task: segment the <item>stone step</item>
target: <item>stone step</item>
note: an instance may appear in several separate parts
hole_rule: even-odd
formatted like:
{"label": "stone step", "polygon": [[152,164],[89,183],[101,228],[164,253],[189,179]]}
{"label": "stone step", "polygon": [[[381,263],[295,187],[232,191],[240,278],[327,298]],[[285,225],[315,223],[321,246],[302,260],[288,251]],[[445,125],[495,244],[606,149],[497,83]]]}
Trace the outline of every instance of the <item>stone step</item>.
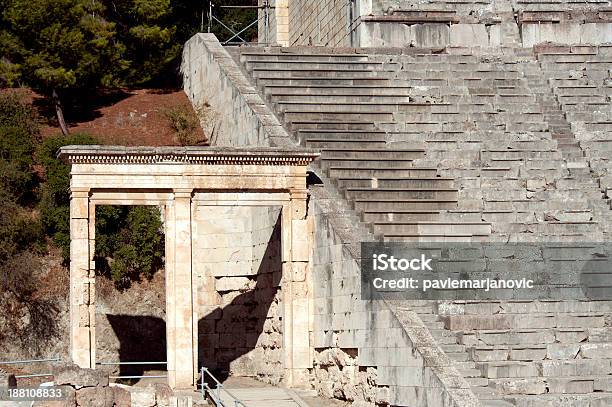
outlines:
{"label": "stone step", "polygon": [[537,364],[532,362],[510,361],[495,361],[491,362],[480,362],[476,363],[477,368],[481,376],[493,379],[500,378],[516,378],[539,377],[541,374],[541,370]]}
{"label": "stone step", "polygon": [[[369,60],[369,56],[366,54],[350,53],[329,53],[321,52],[313,53],[303,49],[283,48],[283,52],[277,52],[273,50],[265,49],[265,50],[258,47],[250,49],[246,47],[244,48],[240,48],[241,61],[266,60],[276,61],[285,60],[304,60],[315,61],[319,60],[324,61],[365,61]],[[317,51],[325,51],[327,48],[317,48]]]}
{"label": "stone step", "polygon": [[255,83],[260,87],[265,87],[269,85],[280,85],[284,86],[303,85],[309,85],[344,86],[355,85],[359,86],[366,85],[375,85],[381,87],[386,87],[392,85],[392,81],[390,79],[382,77],[373,77],[369,76],[352,74],[352,76],[334,76],[330,78],[305,76],[301,77],[285,77],[269,76],[256,78]]}
{"label": "stone step", "polygon": [[417,235],[424,236],[487,236],[491,234],[491,225],[483,222],[478,223],[460,222],[411,222],[372,222],[373,228],[375,234],[382,234],[388,237],[392,236],[396,237]]}
{"label": "stone step", "polygon": [[476,367],[476,363],[473,361],[467,360],[469,361],[453,361],[452,364],[455,368],[460,369],[475,369]]}
{"label": "stone step", "polygon": [[313,122],[324,121],[329,121],[342,122],[351,121],[356,122],[361,121],[365,121],[369,123],[384,121],[386,122],[394,120],[393,112],[389,111],[383,112],[377,112],[361,113],[357,111],[351,112],[336,111],[322,112],[291,111],[287,110],[281,114],[284,120],[284,121],[291,125],[293,129],[295,124],[307,121]]}
{"label": "stone step", "polygon": [[406,200],[401,200],[359,199],[353,201],[354,208],[358,211],[366,211],[370,210],[383,211],[399,211],[420,210],[424,209],[433,210],[453,209],[457,207],[457,200],[428,200],[424,199]]}
{"label": "stone step", "polygon": [[393,166],[386,168],[382,168],[369,164],[367,165],[357,166],[349,168],[333,166],[329,166],[328,171],[329,177],[334,178],[357,176],[362,177],[388,178],[392,176],[403,177],[432,177],[437,175],[437,168],[417,167]]}
{"label": "stone step", "polygon": [[518,407],[538,407],[542,406],[561,407],[578,407],[582,406],[601,407],[612,405],[612,393],[595,393],[591,394],[580,395],[548,394],[541,394],[536,396],[522,395],[514,395],[506,396],[504,399],[512,403],[513,406]]}
{"label": "stone step", "polygon": [[434,210],[413,210],[411,211],[400,211],[394,212],[378,211],[366,211],[362,213],[362,218],[364,222],[401,222],[434,221],[448,221],[452,220],[461,221],[490,221],[481,216],[480,213],[471,216],[453,211],[448,211],[442,212]]}
{"label": "stone step", "polygon": [[500,399],[482,399],[481,398],[480,403],[483,407],[515,407],[515,405],[507,401]]}
{"label": "stone step", "polygon": [[481,377],[469,377],[463,376],[471,387],[485,387],[489,385],[489,379]]}
{"label": "stone step", "polygon": [[319,69],[307,67],[299,68],[274,69],[259,67],[250,70],[250,74],[255,80],[264,79],[287,79],[291,80],[296,78],[299,79],[303,78],[335,80],[340,79],[362,79],[381,78],[386,79],[392,77],[392,73],[386,72],[378,72],[367,69],[335,69],[333,65],[331,66]]}
{"label": "stone step", "polygon": [[464,345],[456,344],[444,344],[446,345],[441,345],[440,348],[446,353],[455,353],[466,352],[466,348]]}
{"label": "stone step", "polygon": [[456,362],[463,362],[468,360],[468,354],[464,352],[455,353],[451,353],[447,352],[446,355],[452,360]]}
{"label": "stone step", "polygon": [[396,95],[389,94],[381,95],[377,95],[370,92],[358,94],[352,93],[343,95],[336,93],[328,95],[314,95],[310,93],[304,94],[290,94],[272,95],[269,100],[279,106],[287,105],[293,103],[315,102],[324,103],[348,104],[353,103],[375,102],[382,104],[409,103],[415,100],[408,95],[404,95],[400,94]]}
{"label": "stone step", "polygon": [[332,131],[350,131],[355,130],[369,132],[379,130],[376,125],[376,124],[371,121],[357,120],[336,120],[295,120],[290,123],[286,123],[287,128],[294,132],[300,132],[309,130],[314,132],[317,131],[327,130]]}
{"label": "stone step", "polygon": [[346,140],[344,139],[353,140],[360,139],[374,141],[386,141],[388,133],[382,130],[376,129],[369,130],[349,129],[302,129],[297,132],[301,139],[308,139],[312,138],[330,140]]}
{"label": "stone step", "polygon": [[415,87],[411,86],[395,84],[393,87],[381,86],[376,84],[368,85],[358,85],[354,84],[344,85],[312,84],[295,84],[292,86],[281,84],[272,84],[266,85],[263,89],[265,95],[277,97],[290,96],[316,96],[321,97],[344,96],[397,96],[404,97],[413,94]]}
{"label": "stone step", "polygon": [[424,153],[424,149],[361,149],[352,147],[354,148],[326,148],[321,150],[322,158],[331,160],[351,158],[356,159],[364,159],[381,160],[379,159],[394,160],[398,159],[405,160],[413,160],[423,157]]}
{"label": "stone step", "polygon": [[450,200],[457,200],[457,189],[426,188],[413,188],[409,189],[397,188],[359,188],[351,187],[345,189],[345,194],[348,199],[380,199],[389,200],[394,199],[403,200],[407,199]]}
{"label": "stone step", "polygon": [[382,158],[378,159],[370,158],[336,157],[327,157],[323,156],[319,158],[322,169],[341,168],[352,168],[366,165],[371,168],[381,168],[404,169],[409,168],[414,159],[408,158]]}
{"label": "stone step", "polygon": [[257,72],[276,71],[282,72],[287,71],[299,72],[308,71],[352,71],[378,71],[387,69],[391,70],[399,68],[399,64],[368,61],[340,61],[332,60],[322,61],[303,59],[290,59],[281,61],[265,60],[249,60],[245,61],[244,65],[249,72],[253,74]]}
{"label": "stone step", "polygon": [[605,326],[605,314],[597,312],[587,313],[537,313],[533,312],[528,315],[514,314],[484,315],[450,315],[441,317],[445,324],[445,329],[458,330],[473,330],[477,329],[492,330],[517,329],[525,328],[529,329],[536,328],[599,328]]}
{"label": "stone step", "polygon": [[[482,378],[480,370],[475,368],[470,368],[468,369],[458,369],[462,376],[466,378]],[[488,385],[488,384],[489,383],[485,384]]]}
{"label": "stone step", "polygon": [[337,185],[341,188],[399,188],[406,189],[419,188],[442,189],[452,189],[454,183],[452,178],[443,178],[439,177],[429,178],[407,178],[401,177],[383,178],[361,177],[343,177],[337,179]]}
{"label": "stone step", "polygon": [[589,340],[589,328],[555,328],[551,329],[518,330],[516,329],[498,330],[477,330],[455,331],[458,336],[459,343],[467,345],[474,345],[478,344],[485,345],[500,345],[541,344],[559,344],[578,343]]}
{"label": "stone step", "polygon": [[330,140],[323,138],[316,138],[312,137],[305,140],[303,144],[310,148],[324,149],[343,148],[371,149],[386,147],[386,143],[384,140],[378,141],[373,141],[365,139],[334,139]]}

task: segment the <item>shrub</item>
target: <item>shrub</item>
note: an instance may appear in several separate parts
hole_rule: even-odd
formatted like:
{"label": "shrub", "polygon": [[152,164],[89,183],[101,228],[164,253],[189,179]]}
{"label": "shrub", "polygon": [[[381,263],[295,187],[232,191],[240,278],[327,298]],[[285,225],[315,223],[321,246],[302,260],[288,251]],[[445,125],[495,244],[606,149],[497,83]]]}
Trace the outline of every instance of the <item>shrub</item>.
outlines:
{"label": "shrub", "polygon": [[169,122],[170,127],[175,131],[177,139],[181,145],[193,145],[199,143],[198,134],[197,130],[199,126],[199,119],[195,112],[189,107],[180,105],[182,106],[176,106],[165,111],[165,115]]}

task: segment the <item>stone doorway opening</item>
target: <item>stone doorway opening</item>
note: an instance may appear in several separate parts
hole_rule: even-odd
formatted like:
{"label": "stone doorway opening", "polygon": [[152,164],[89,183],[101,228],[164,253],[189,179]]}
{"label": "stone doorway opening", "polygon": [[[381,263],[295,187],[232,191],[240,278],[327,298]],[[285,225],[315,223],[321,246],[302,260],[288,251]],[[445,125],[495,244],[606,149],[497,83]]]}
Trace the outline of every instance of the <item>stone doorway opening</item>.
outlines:
{"label": "stone doorway opening", "polygon": [[167,376],[166,334],[164,245],[165,241],[163,206],[125,205],[95,205],[95,252],[94,257],[96,269],[96,327],[97,331],[95,348],[96,367],[108,373],[112,381],[127,384],[146,383],[164,381]]}

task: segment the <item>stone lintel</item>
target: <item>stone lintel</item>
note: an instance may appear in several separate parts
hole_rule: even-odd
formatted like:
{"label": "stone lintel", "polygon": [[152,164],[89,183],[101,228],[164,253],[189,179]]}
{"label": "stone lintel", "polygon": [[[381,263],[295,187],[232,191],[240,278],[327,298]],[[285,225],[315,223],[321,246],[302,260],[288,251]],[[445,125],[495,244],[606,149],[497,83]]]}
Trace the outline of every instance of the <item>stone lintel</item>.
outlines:
{"label": "stone lintel", "polygon": [[316,150],[303,148],[289,149],[269,147],[245,148],[215,147],[134,147],[86,145],[73,145],[61,147],[57,157],[69,164],[156,164],[165,163],[188,164],[228,165],[235,164],[245,165],[252,164],[267,165],[306,166],[320,155]]}

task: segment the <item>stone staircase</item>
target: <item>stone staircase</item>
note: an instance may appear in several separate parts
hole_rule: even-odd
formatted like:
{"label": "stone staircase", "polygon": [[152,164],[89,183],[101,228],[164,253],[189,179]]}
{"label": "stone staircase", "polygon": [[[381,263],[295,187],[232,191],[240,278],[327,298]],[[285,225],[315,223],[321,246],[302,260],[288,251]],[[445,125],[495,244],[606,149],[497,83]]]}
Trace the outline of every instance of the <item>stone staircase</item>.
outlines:
{"label": "stone staircase", "polygon": [[[450,303],[410,304],[410,309],[416,309],[433,336],[466,379],[484,406],[609,406],[612,402],[612,329],[609,325],[610,312],[612,305],[609,301],[585,302],[550,301],[546,302],[485,302],[472,301]],[[395,304],[399,310],[407,306],[406,302]]]}
{"label": "stone staircase", "polygon": [[612,156],[612,105],[611,101],[612,91],[612,78],[609,71],[612,64],[612,46],[584,47],[548,47],[538,54],[539,63],[550,90],[559,106],[559,110],[566,120],[567,124],[566,128],[575,138],[584,152],[593,174],[598,180],[602,191],[610,198],[608,191],[612,186],[611,178],[607,175],[612,167],[610,163]]}
{"label": "stone staircase", "polygon": [[414,100],[408,93],[412,88],[400,75],[400,64],[385,56],[373,57],[357,54],[278,53],[268,50],[242,50],[240,57],[242,63],[286,127],[304,146],[321,148],[320,168],[338,187],[352,206],[370,226],[373,232],[387,240],[445,239],[449,238],[466,239],[490,234],[490,225],[482,221],[462,220],[451,212],[457,208],[457,192],[452,179],[440,177],[436,168],[414,164],[415,160],[425,158],[423,143],[409,138],[409,134],[402,127],[403,117],[422,118],[421,126],[427,127],[433,115],[443,115],[454,107],[447,103],[435,105]]}
{"label": "stone staircase", "polygon": [[[578,136],[563,99],[542,75],[548,68],[528,50],[503,49],[492,56],[457,47],[441,54],[419,49],[409,54],[377,53],[373,51],[293,48],[245,48],[232,51],[284,126],[301,145],[322,149],[317,171],[336,186],[363,224],[384,241],[460,241],[547,242],[606,241],[612,213],[592,168],[597,147],[588,148]],[[398,301],[391,303],[393,309],[416,311],[436,340],[468,382],[484,406],[577,406],[600,407],[612,404],[612,302],[566,302],[553,300],[525,302],[476,301],[447,303]],[[594,103],[591,99],[568,99],[573,102]],[[582,93],[573,90],[568,94],[583,97]]]}

